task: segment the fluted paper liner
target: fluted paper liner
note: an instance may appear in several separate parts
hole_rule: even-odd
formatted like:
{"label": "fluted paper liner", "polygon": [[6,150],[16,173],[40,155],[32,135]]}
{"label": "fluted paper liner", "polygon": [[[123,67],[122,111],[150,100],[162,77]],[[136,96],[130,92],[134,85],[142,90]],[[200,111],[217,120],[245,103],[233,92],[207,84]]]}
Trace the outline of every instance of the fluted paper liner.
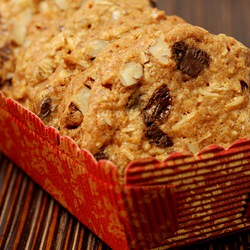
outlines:
{"label": "fluted paper liner", "polygon": [[121,180],[116,167],[112,162],[105,160],[96,161],[88,151],[79,149],[75,143],[68,137],[61,137],[55,129],[45,126],[38,117],[11,99],[6,99],[0,91],[0,150],[12,160],[71,213],[103,240],[113,249],[147,249],[159,247],[165,249],[219,236],[226,233],[250,228],[250,207],[249,203],[250,185],[250,139],[241,139],[237,141],[227,149],[215,145],[206,148],[196,155],[180,153],[173,153],[165,161],[160,162],[153,158],[142,159],[131,163],[127,168],[124,181]]}

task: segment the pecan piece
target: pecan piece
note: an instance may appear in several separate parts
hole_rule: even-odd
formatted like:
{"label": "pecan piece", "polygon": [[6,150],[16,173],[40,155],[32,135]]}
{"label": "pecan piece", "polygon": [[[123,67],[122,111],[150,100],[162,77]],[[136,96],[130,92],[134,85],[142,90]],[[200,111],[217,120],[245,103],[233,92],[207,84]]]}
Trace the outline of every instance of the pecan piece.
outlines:
{"label": "pecan piece", "polygon": [[128,87],[132,86],[139,83],[141,79],[143,76],[143,69],[142,65],[136,62],[129,62],[131,63],[126,63],[123,68],[121,72],[121,82],[123,86]]}
{"label": "pecan piece", "polygon": [[206,52],[199,49],[198,48],[189,46],[189,45],[182,41],[175,43],[172,47],[172,51],[174,55],[175,60],[177,63],[177,69],[181,70],[184,73],[188,75],[193,78],[197,77],[204,68],[205,66],[209,66],[210,61],[210,57],[209,56]]}

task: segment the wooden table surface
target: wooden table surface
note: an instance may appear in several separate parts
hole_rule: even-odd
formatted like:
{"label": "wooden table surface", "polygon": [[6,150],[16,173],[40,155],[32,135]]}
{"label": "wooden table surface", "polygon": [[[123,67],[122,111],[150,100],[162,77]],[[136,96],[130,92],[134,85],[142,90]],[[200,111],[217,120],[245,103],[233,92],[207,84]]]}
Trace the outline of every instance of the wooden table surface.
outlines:
{"label": "wooden table surface", "polygon": [[[0,153],[0,250],[19,249],[75,249],[102,250],[110,248],[79,222],[55,201],[8,159]],[[164,10],[169,14],[174,14],[182,16],[185,20],[195,25],[201,26],[216,34],[223,33],[233,36],[250,48],[250,17],[249,13],[250,7],[250,0],[158,0],[158,7]],[[247,231],[236,234],[187,247],[182,249],[211,249],[250,250],[250,232]]]}

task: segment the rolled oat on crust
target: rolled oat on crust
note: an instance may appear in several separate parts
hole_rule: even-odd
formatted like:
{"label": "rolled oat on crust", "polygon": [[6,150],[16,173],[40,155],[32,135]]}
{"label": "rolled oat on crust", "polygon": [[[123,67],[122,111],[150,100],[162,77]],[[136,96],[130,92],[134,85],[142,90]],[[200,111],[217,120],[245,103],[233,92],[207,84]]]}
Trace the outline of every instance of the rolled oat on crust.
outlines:
{"label": "rolled oat on crust", "polygon": [[[40,117],[45,124],[56,127],[61,134],[71,136],[80,147],[88,150],[98,159],[110,159],[123,171],[125,166],[135,159],[152,156],[162,161],[169,154],[176,151],[185,151],[196,153],[206,146],[216,143],[226,148],[237,139],[250,136],[249,119],[250,115],[249,100],[250,68],[250,50],[232,38],[225,35],[214,35],[203,29],[186,23],[179,17],[165,15],[163,12],[151,7],[149,1],[139,1],[134,5],[131,1],[89,0],[73,8],[56,9],[57,15],[50,15],[54,10],[33,14],[31,23],[27,26],[27,33],[18,54],[11,87],[4,89],[6,94],[17,100]],[[34,23],[43,27],[41,31],[34,29]],[[50,17],[47,24],[43,16]]]}

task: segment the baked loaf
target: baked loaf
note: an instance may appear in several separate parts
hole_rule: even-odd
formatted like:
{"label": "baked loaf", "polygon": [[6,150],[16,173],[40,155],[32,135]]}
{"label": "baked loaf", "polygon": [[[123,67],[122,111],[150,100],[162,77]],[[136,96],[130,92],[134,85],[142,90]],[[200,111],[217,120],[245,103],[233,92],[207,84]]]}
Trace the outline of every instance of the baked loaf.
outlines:
{"label": "baked loaf", "polygon": [[88,150],[98,159],[110,159],[123,171],[125,166],[135,159],[152,156],[162,160],[172,152],[185,151],[196,153],[206,146],[216,143],[226,148],[237,139],[250,136],[249,120],[250,115],[249,96],[250,72],[250,50],[232,38],[222,34],[216,36],[201,28],[188,24],[177,16],[168,16],[150,5],[149,1],[141,1],[89,0],[70,8],[61,10],[57,8],[33,14],[27,28],[26,33],[17,55],[11,85],[2,87],[4,92],[18,101],[40,117],[46,125],[53,126],[63,135],[70,136],[80,147]]}
{"label": "baked loaf", "polygon": [[23,46],[29,46],[27,45],[33,41],[30,39],[26,40],[26,36],[39,31],[45,36],[44,27],[51,27],[51,23],[55,23],[55,19],[64,19],[71,15],[77,9],[81,6],[83,0],[75,0],[73,1],[67,0],[2,0],[0,2],[0,82],[2,85],[11,83],[16,64],[16,58],[20,53],[19,49]]}

